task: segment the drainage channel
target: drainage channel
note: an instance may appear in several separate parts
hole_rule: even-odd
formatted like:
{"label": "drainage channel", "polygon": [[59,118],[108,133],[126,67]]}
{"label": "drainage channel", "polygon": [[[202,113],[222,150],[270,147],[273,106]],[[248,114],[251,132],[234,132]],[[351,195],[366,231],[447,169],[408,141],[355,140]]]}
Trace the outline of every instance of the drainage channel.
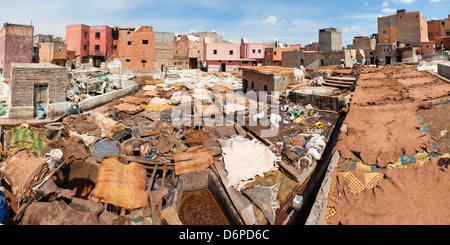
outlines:
{"label": "drainage channel", "polygon": [[296,213],[288,223],[288,225],[304,225],[306,222],[313,206],[322,183],[333,153],[334,148],[338,137],[340,133],[340,129],[346,116],[347,113],[341,112],[337,122],[331,135],[330,140],[326,147],[322,156],[322,159],[318,161],[318,166],[312,174],[302,194],[303,198],[303,203],[299,211],[294,211],[298,213]]}

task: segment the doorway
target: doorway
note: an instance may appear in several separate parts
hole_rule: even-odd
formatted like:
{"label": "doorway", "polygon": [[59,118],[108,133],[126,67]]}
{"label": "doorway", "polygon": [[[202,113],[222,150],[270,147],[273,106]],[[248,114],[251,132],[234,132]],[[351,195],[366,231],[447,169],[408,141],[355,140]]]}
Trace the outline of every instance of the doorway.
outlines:
{"label": "doorway", "polygon": [[397,56],[397,62],[402,62],[402,56]]}
{"label": "doorway", "polygon": [[226,63],[222,63],[220,68],[222,69],[219,71],[224,72],[226,71]]}
{"label": "doorway", "polygon": [[371,64],[375,64],[375,57],[370,57],[370,62]]}
{"label": "doorway", "polygon": [[244,93],[246,93],[248,89],[248,80],[244,79],[243,78],[242,89]]}
{"label": "doorway", "polygon": [[387,56],[386,57],[386,65],[392,64],[391,63],[391,57]]}
{"label": "doorway", "polygon": [[34,85],[34,95],[33,102],[34,112],[34,116],[35,118],[38,114],[39,105],[40,106],[42,106],[44,110],[48,113],[47,111],[48,97],[48,84],[41,84],[37,85]]}
{"label": "doorway", "polygon": [[189,58],[189,69],[197,69],[198,67],[198,63],[197,58]]}

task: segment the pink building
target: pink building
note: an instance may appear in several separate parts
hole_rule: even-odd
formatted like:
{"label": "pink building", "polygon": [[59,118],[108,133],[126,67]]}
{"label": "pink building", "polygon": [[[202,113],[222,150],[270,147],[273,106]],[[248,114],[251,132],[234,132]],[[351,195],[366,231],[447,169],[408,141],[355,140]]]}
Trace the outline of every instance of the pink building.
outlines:
{"label": "pink building", "polygon": [[240,52],[241,62],[241,66],[262,66],[264,61],[264,55],[265,45],[262,43],[249,43],[248,38],[241,38]]}
{"label": "pink building", "polygon": [[12,63],[32,63],[33,49],[33,43],[34,27],[30,25],[26,25],[12,24],[5,23],[0,31],[0,72],[5,78],[11,76],[11,71],[10,73]]}
{"label": "pink building", "polygon": [[212,37],[204,37],[204,60],[206,64],[207,71],[229,71],[236,70],[239,68],[241,60],[240,57],[240,45],[232,43],[214,43]]}
{"label": "pink building", "polygon": [[102,26],[89,26],[81,24],[74,25],[70,25],[66,26],[66,36],[67,50],[74,51],[76,58],[76,62],[77,66],[87,61],[92,63],[92,65],[99,67],[100,63],[106,59],[110,60],[112,57],[113,46],[112,35],[112,28],[106,25]]}

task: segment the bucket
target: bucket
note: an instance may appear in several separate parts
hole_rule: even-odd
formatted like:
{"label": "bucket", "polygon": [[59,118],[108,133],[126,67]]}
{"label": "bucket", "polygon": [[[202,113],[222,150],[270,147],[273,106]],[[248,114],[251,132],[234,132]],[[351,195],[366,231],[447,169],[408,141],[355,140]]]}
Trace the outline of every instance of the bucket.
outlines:
{"label": "bucket", "polygon": [[0,190],[0,224],[6,225],[9,224],[9,215],[8,204],[5,193],[4,192]]}

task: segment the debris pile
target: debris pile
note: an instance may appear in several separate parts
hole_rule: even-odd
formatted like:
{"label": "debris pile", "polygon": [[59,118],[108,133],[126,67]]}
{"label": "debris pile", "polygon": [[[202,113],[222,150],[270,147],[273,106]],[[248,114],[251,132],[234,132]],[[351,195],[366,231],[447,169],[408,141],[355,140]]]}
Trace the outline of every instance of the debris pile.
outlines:
{"label": "debris pile", "polygon": [[[2,145],[0,170],[2,181],[1,189],[5,194],[8,205],[9,224],[75,224],[79,225],[148,224],[180,224],[193,221],[185,218],[196,214],[187,205],[193,201],[182,193],[209,189],[223,212],[227,211],[228,224],[273,224],[284,222],[280,213],[291,205],[292,198],[313,170],[315,162],[320,159],[337,118],[336,114],[329,115],[311,107],[288,103],[282,108],[281,115],[270,114],[269,128],[273,126],[279,127],[280,134],[265,139],[254,127],[240,126],[236,122],[213,125],[206,123],[237,113],[243,113],[245,119],[249,119],[248,107],[249,100],[238,94],[234,94],[229,87],[215,84],[211,87],[199,88],[188,88],[183,82],[167,83],[143,80],[137,93],[115,100],[93,110],[66,116],[59,121],[40,126],[31,126],[26,123],[15,127],[2,129]],[[97,82],[112,84],[104,74],[97,74]],[[257,129],[268,129],[258,124]],[[259,121],[266,117],[262,116],[255,119]],[[270,107],[262,102],[261,107]],[[188,216],[181,217],[181,211]]]}

